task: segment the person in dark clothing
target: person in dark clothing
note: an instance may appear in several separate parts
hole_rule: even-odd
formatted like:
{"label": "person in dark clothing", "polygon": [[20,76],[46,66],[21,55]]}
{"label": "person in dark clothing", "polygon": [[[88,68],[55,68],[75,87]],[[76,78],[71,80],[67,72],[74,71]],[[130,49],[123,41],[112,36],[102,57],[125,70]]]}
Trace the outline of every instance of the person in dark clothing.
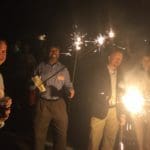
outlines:
{"label": "person in dark clothing", "polygon": [[93,105],[92,110],[90,125],[90,134],[89,141],[88,150],[98,150],[100,146],[103,137],[102,150],[113,150],[114,145],[118,128],[118,121],[116,109],[118,90],[118,83],[120,82],[121,78],[121,74],[118,69],[121,63],[123,58],[123,54],[121,50],[120,50],[116,48],[111,51],[111,52],[108,57],[108,63],[100,66],[101,67],[97,68],[96,72],[93,77],[93,85],[91,91],[92,95],[91,97]]}
{"label": "person in dark clothing", "polygon": [[[49,59],[47,62],[43,62],[39,64],[39,65],[35,71],[34,75],[39,77],[42,81],[44,85],[43,86],[44,90],[38,92],[38,99],[36,105],[34,124],[35,142],[35,150],[43,150],[46,138],[49,125],[49,123],[52,127],[53,135],[53,149],[56,150],[64,150],[66,146],[67,133],[68,123],[68,117],[66,108],[66,104],[63,97],[61,92],[63,88],[67,89],[69,92],[69,98],[73,98],[75,92],[72,83],[71,84],[69,73],[67,68],[58,61],[59,57],[60,50],[59,48],[54,46],[50,48],[49,53]],[[41,85],[43,84],[41,82],[38,89]],[[33,79],[35,79],[34,76]]]}

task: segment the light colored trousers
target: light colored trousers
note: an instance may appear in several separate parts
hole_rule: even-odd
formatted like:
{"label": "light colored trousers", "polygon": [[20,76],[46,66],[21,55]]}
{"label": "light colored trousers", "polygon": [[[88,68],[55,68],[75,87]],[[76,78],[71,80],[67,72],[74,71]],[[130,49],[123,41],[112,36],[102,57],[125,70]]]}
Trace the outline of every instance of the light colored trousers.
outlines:
{"label": "light colored trousers", "polygon": [[99,148],[103,137],[103,140],[101,150],[113,150],[113,148],[114,146],[119,123],[117,117],[116,108],[109,108],[107,115],[104,119],[102,119],[94,117],[91,118],[90,126],[91,128],[90,132],[89,143],[88,150],[99,150]]}
{"label": "light colored trousers", "polygon": [[[145,119],[143,116],[132,116],[132,117],[134,124],[135,132],[136,134],[137,142],[139,150],[150,150],[150,140],[149,142],[150,138],[150,119],[149,115],[148,117],[149,113],[146,117]],[[146,123],[145,121],[146,118]]]}

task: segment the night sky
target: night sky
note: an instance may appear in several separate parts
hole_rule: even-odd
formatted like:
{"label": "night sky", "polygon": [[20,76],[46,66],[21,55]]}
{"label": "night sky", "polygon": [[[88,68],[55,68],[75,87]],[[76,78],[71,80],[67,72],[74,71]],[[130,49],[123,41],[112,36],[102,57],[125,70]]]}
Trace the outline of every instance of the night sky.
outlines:
{"label": "night sky", "polygon": [[80,30],[87,33],[91,36],[105,31],[110,26],[114,28],[116,32],[124,36],[128,35],[137,34],[141,35],[148,37],[150,36],[149,28],[150,24],[150,10],[149,8],[150,4],[149,0],[96,0],[62,0],[64,1],[56,0],[39,0],[35,1],[27,0],[6,0],[0,2],[0,18],[1,16],[0,32],[1,36],[3,36],[9,39],[17,39],[30,38],[42,33],[46,33],[50,38],[55,37],[53,36],[63,38],[72,32],[72,29],[75,24],[79,25]]}

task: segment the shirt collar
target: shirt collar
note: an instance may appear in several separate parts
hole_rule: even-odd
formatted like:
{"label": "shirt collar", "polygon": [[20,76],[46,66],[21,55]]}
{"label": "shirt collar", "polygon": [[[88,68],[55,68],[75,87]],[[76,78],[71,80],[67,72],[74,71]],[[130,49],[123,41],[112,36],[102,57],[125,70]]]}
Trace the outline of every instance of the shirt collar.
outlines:
{"label": "shirt collar", "polygon": [[117,71],[118,70],[114,70],[112,69],[107,65],[108,70],[110,74],[115,75],[116,75]]}
{"label": "shirt collar", "polygon": [[57,62],[51,65],[48,61],[48,64],[52,67],[56,66],[60,64],[61,63]]}

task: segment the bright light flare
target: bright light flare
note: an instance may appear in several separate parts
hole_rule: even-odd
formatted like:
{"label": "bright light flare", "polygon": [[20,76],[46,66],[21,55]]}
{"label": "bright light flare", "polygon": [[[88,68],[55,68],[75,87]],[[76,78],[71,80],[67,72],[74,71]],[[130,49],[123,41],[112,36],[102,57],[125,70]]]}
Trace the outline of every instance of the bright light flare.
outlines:
{"label": "bright light flare", "polygon": [[106,39],[105,37],[100,34],[96,39],[95,42],[99,44],[101,47],[103,45]]}
{"label": "bright light flare", "polygon": [[111,29],[108,34],[109,38],[114,38],[115,36],[115,34],[112,29]]}
{"label": "bright light flare", "polygon": [[142,112],[144,103],[144,99],[142,94],[138,88],[136,87],[130,86],[132,87],[128,87],[125,94],[122,98],[122,100],[127,110],[133,114],[137,114],[141,112]]}
{"label": "bright light flare", "polygon": [[73,46],[77,52],[78,51],[81,50],[83,43],[84,45],[83,38],[86,36],[79,34],[81,33],[76,33],[74,32],[72,36],[71,34],[73,42]]}
{"label": "bright light flare", "polygon": [[124,150],[124,146],[123,142],[118,143],[120,144],[120,149],[123,150]]}
{"label": "bright light flare", "polygon": [[77,35],[74,43],[76,50],[81,50],[81,46],[83,43],[80,36],[78,35]]}
{"label": "bright light flare", "polygon": [[47,34],[41,34],[43,35],[39,35],[38,38],[40,41],[45,41],[47,36],[45,35]]}
{"label": "bright light flare", "polygon": [[60,53],[61,55],[70,56],[71,56],[71,53],[67,52],[65,53]]}

